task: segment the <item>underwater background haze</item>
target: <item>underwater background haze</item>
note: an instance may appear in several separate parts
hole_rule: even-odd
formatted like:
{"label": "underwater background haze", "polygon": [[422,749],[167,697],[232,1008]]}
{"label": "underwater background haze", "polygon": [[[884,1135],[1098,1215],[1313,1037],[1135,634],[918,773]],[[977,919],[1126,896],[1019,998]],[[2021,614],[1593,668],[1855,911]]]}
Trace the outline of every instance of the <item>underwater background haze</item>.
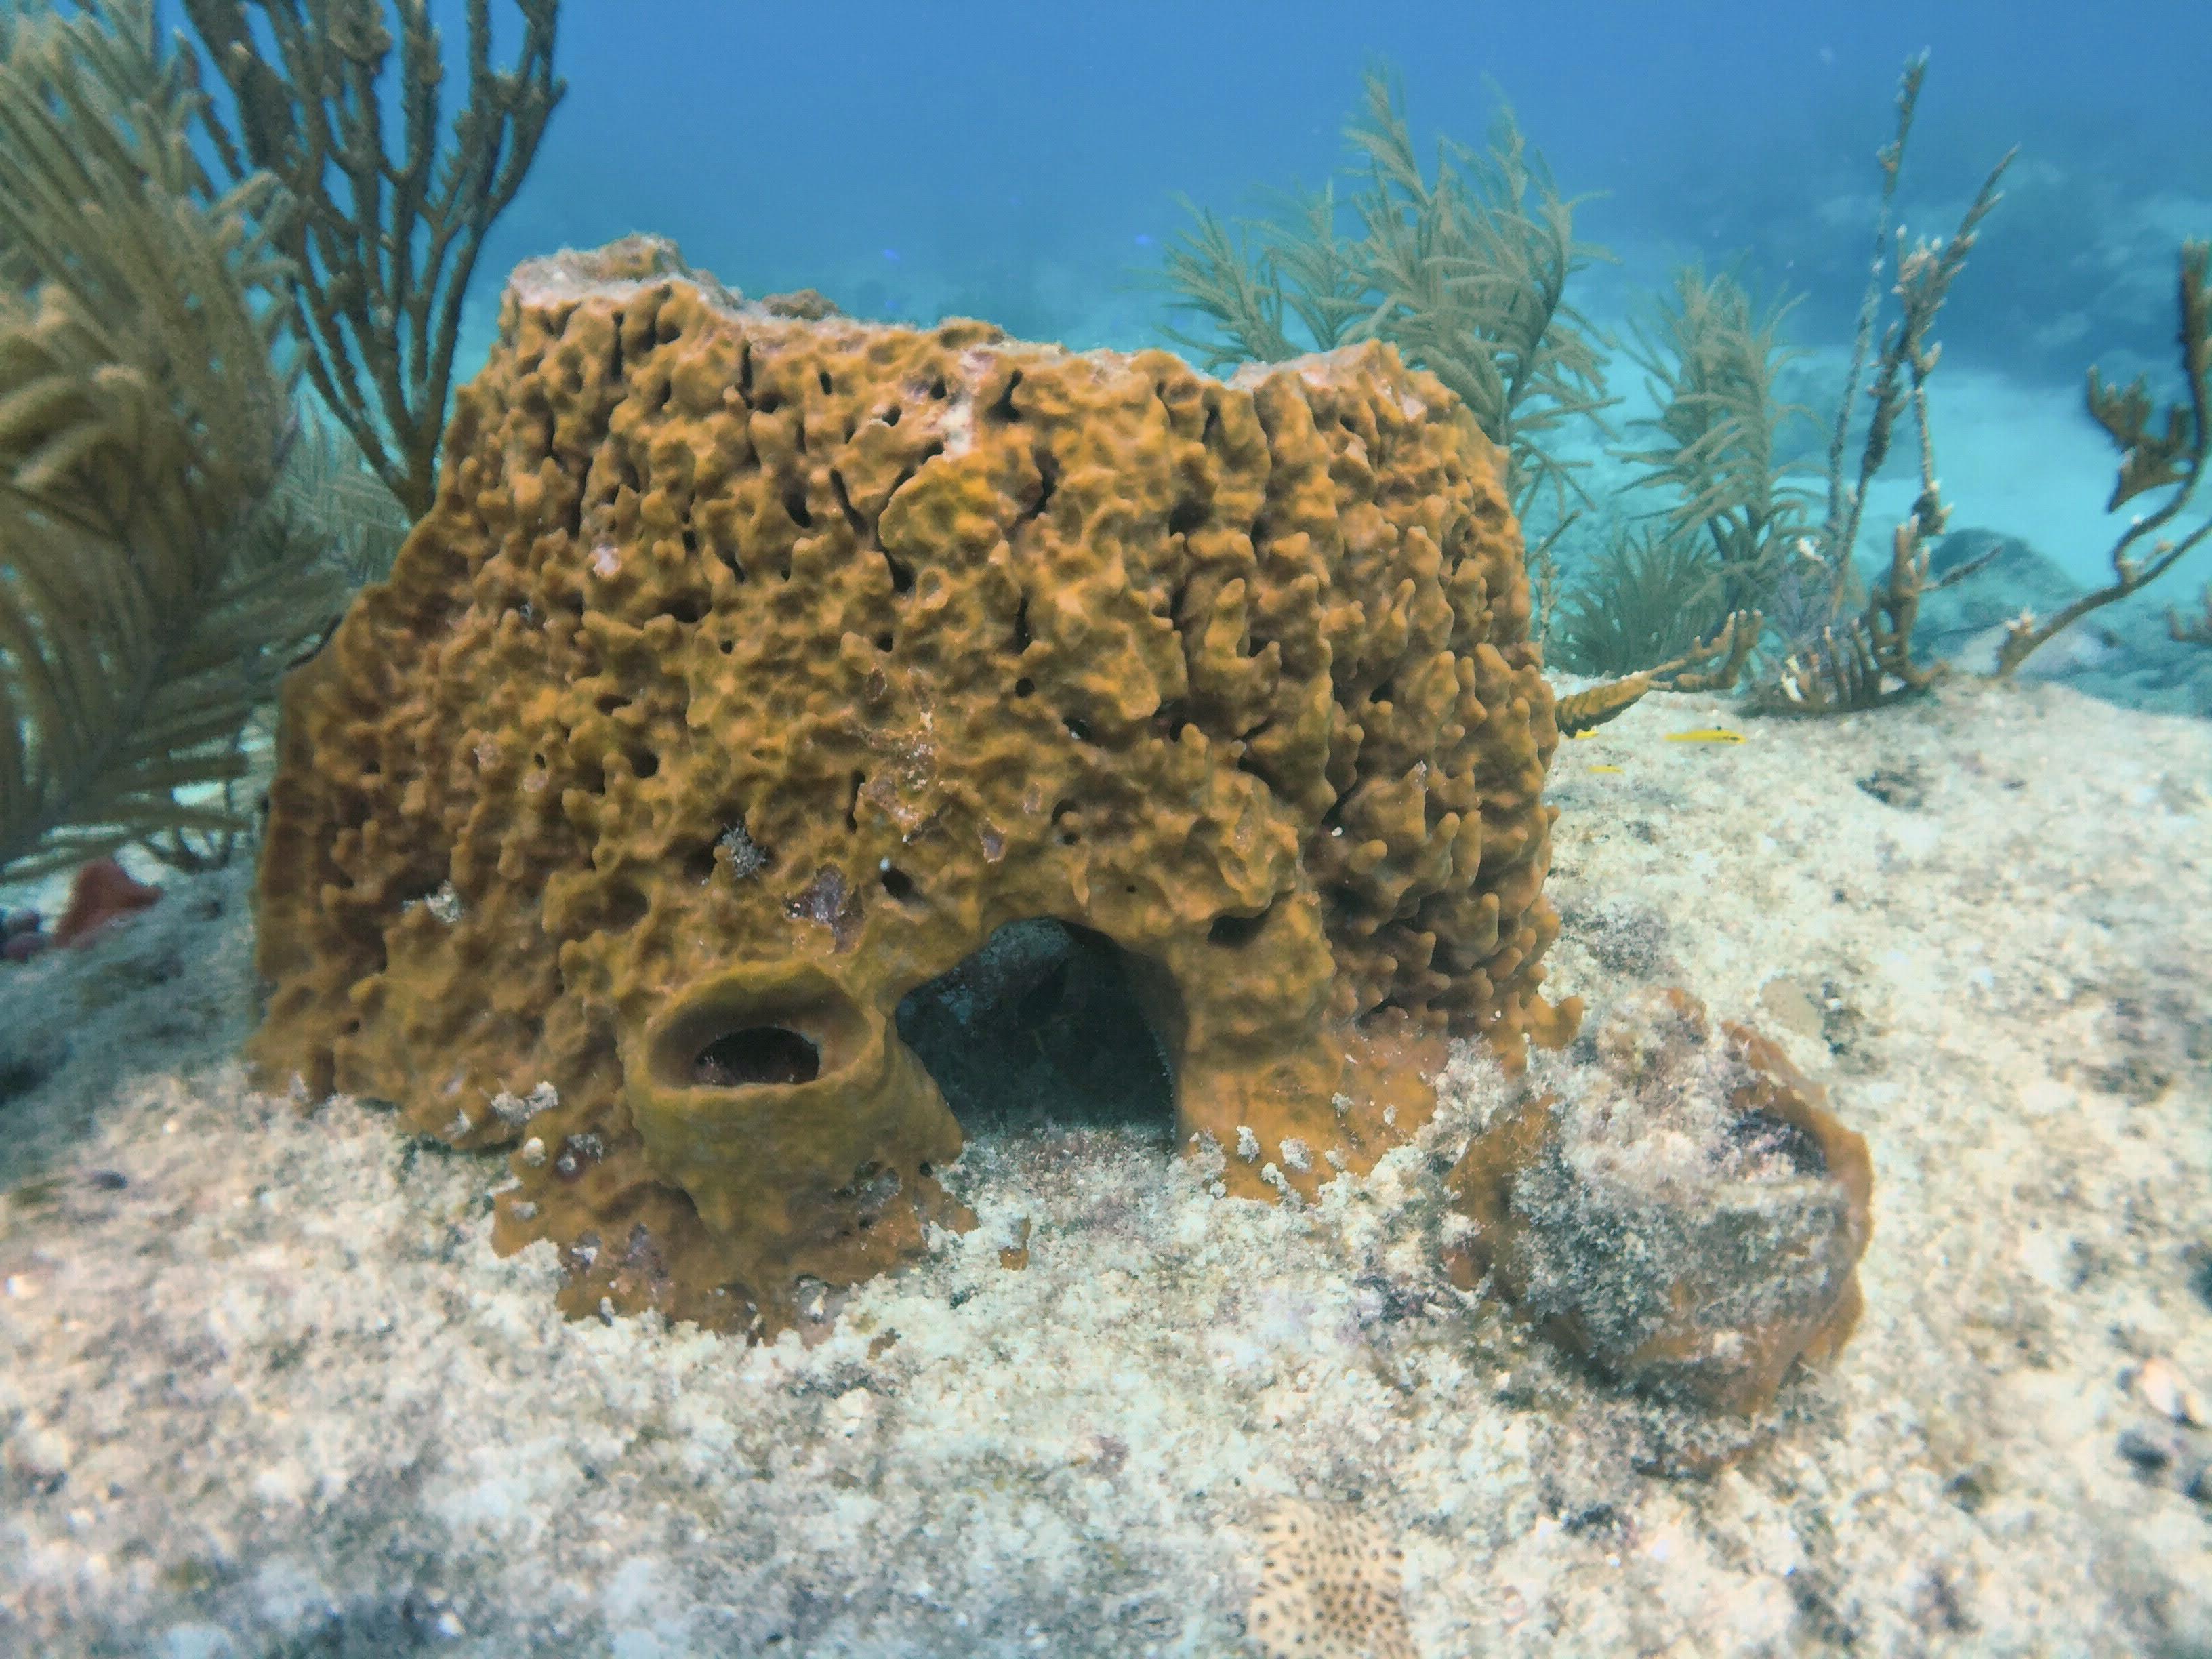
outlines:
{"label": "underwater background haze", "polygon": [[1002,0],[0,0],[0,1659],[828,1656],[846,1659],[2212,1657],[2212,26],[2189,3],[1006,3]]}

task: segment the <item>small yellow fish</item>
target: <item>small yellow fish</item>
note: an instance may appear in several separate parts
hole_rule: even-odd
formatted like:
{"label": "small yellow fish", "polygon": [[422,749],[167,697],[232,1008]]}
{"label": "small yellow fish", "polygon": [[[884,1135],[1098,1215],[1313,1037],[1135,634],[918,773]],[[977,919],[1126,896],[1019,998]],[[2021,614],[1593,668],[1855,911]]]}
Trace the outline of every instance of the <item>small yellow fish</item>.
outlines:
{"label": "small yellow fish", "polygon": [[1607,764],[1593,764],[1585,769],[1589,772],[1605,774],[1620,774],[1624,771],[1620,766]]}
{"label": "small yellow fish", "polygon": [[1665,741],[1683,743],[1740,744],[1746,740],[1742,733],[1721,728],[1702,728],[1666,734]]}

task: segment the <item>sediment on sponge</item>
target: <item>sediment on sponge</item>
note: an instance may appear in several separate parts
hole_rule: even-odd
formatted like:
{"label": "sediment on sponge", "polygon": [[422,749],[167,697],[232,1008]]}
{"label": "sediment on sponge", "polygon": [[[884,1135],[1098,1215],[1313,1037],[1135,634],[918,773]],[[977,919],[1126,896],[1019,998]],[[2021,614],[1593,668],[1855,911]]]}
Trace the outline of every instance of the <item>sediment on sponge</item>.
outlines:
{"label": "sediment on sponge", "polygon": [[1010,924],[1066,928],[1088,984],[1121,983],[1159,1048],[1181,1145],[1224,1149],[1223,1190],[1270,1198],[1366,1165],[1420,1120],[1364,1080],[1439,1063],[1446,1033],[1480,1034],[1510,1056],[1572,1025],[1538,993],[1555,921],[1542,896],[1552,819],[1540,793],[1556,737],[1498,453],[1443,386],[1374,344],[1214,380],[1164,352],[1070,354],[966,320],[921,331],[757,307],[636,246],[523,266],[506,293],[498,346],[454,411],[437,500],[392,569],[287,688],[259,891],[260,969],[273,988],[252,1054],[272,1079],[393,1100],[408,1126],[464,1147],[519,1146],[495,1238],[561,1245],[572,1310],[648,1308],[726,1328],[787,1323],[799,1280],[850,1284],[919,1247],[926,1222],[960,1220],[938,1176],[963,1139],[943,1091],[902,1033],[901,1004],[946,977],[1048,974],[1047,951],[973,958]]}

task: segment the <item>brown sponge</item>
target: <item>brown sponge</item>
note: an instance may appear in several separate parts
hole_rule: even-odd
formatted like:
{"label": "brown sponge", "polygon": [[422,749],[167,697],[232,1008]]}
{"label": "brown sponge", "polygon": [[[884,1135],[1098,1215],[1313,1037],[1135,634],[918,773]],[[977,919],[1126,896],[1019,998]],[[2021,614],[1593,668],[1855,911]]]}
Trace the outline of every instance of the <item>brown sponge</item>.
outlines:
{"label": "brown sponge", "polygon": [[1553,1340],[1613,1377],[1655,1395],[1750,1418],[1765,1410],[1794,1366],[1832,1357],[1853,1331],[1863,1304],[1856,1269],[1871,1236],[1872,1168],[1866,1142],[1825,1110],[1825,1097],[1772,1042],[1735,1024],[1711,1030],[1702,1004],[1672,988],[1632,1000],[1603,1023],[1589,1043],[1595,1066],[1565,1092],[1524,1098],[1474,1138],[1449,1181],[1475,1229],[1471,1262]]}
{"label": "brown sponge", "polygon": [[1367,1165],[1426,1110],[1362,1083],[1393,1056],[1434,1065],[1443,1033],[1482,1033],[1510,1057],[1572,1024],[1536,993],[1555,920],[1541,896],[1551,817],[1539,794],[1556,733],[1498,453],[1443,386],[1372,344],[1215,381],[1164,352],[1070,354],[963,320],[923,331],[747,307],[653,243],[519,270],[489,366],[457,403],[438,499],[392,571],[288,684],[259,891],[260,969],[272,988],[253,1054],[274,1079],[394,1101],[408,1126],[464,1147],[518,1146],[496,1238],[562,1246],[571,1310],[651,1308],[725,1328],[783,1325],[805,1279],[849,1284],[918,1247],[925,1222],[960,1220],[933,1172],[961,1149],[961,1129],[896,1024],[901,998],[963,964],[1004,924],[1050,917],[1118,951],[1171,1066],[1184,1144],[1223,1152],[1227,1190],[1267,1196]]}

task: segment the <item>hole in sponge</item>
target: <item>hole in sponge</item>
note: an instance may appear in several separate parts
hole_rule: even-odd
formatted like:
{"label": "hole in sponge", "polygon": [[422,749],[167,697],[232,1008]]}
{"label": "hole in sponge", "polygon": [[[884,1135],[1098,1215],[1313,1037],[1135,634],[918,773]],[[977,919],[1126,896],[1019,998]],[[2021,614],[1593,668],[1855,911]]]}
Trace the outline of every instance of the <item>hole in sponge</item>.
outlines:
{"label": "hole in sponge", "polygon": [[1209,927],[1208,939],[1210,943],[1225,947],[1235,948],[1249,945],[1263,929],[1272,913],[1272,907],[1255,915],[1246,916],[1225,915],[1217,916]]}
{"label": "hole in sponge", "polygon": [[726,1033],[701,1048],[693,1062],[694,1081],[701,1086],[726,1088],[800,1084],[813,1080],[820,1073],[820,1053],[814,1042],[799,1033],[780,1026],[755,1026]]}
{"label": "hole in sponge", "polygon": [[1741,1114],[1729,1125],[1728,1134],[1731,1152],[1748,1164],[1770,1157],[1785,1159],[1797,1176],[1815,1176],[1827,1172],[1827,1161],[1814,1137],[1778,1115],[1762,1109],[1754,1108]]}
{"label": "hole in sponge", "polygon": [[1174,1133],[1175,1085],[1165,1030],[1182,1018],[1170,980],[1158,967],[1093,931],[1051,919],[1035,918],[1004,925],[963,962],[905,996],[896,1011],[897,1034],[922,1062],[968,1134],[1021,1133],[1041,1125],[1115,1128],[1170,1140]]}

